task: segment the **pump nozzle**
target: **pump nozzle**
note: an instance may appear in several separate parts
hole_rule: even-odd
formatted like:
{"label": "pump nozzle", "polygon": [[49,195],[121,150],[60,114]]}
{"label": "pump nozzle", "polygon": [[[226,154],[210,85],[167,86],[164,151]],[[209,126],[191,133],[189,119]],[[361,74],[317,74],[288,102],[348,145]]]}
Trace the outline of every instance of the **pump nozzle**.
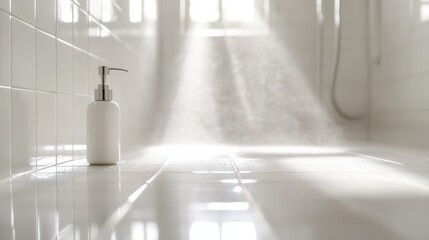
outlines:
{"label": "pump nozzle", "polygon": [[106,75],[109,75],[111,70],[128,72],[128,70],[119,68],[110,68],[106,66],[99,66],[98,71],[98,72],[101,77],[101,84],[98,85],[98,89],[95,89],[95,100],[98,101],[108,101],[112,100],[112,91],[106,83]]}

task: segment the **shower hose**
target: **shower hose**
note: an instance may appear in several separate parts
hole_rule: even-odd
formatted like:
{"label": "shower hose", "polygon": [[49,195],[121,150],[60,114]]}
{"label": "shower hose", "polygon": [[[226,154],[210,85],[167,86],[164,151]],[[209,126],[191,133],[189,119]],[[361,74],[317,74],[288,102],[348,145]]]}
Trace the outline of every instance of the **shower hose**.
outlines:
{"label": "shower hose", "polygon": [[330,95],[333,107],[337,114],[344,119],[351,121],[362,119],[365,115],[351,115],[345,112],[339,105],[337,98],[337,88],[338,80],[339,64],[341,56],[340,47],[341,49],[341,34],[342,30],[341,17],[341,0],[335,0],[335,19],[334,17],[335,25],[335,33],[334,42],[335,40],[334,49],[333,60],[332,79],[332,83]]}

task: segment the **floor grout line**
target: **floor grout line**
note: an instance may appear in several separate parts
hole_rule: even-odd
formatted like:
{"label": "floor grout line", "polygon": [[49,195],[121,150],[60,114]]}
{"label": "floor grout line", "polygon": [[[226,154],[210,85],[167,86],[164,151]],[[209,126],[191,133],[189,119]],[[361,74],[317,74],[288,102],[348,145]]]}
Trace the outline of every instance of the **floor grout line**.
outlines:
{"label": "floor grout line", "polygon": [[117,208],[109,217],[105,222],[100,230],[99,234],[94,238],[97,239],[103,240],[106,239],[110,239],[112,234],[117,226],[124,218],[131,209],[138,198],[141,197],[145,190],[162,174],[169,163],[170,160],[168,159],[160,170],[153,176],[143,184],[127,197],[127,201]]}
{"label": "floor grout line", "polygon": [[234,161],[234,157],[231,153],[228,157],[231,164],[240,186],[242,187],[242,192],[244,195],[245,199],[249,202],[250,208],[250,209],[253,213],[255,216],[256,222],[258,227],[257,229],[261,238],[265,240],[279,240],[278,236],[275,233],[266,219],[263,213],[259,207],[256,201],[253,197],[252,195],[243,182],[243,179],[241,175],[238,167]]}

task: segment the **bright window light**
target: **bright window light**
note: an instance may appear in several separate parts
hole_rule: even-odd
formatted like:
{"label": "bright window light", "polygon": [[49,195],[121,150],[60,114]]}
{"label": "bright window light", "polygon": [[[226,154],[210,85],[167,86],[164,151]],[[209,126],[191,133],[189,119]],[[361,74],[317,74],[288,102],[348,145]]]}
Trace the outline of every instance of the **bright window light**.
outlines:
{"label": "bright window light", "polygon": [[249,209],[249,203],[245,202],[211,202],[207,203],[207,210],[212,211],[245,211]]}
{"label": "bright window light", "polygon": [[130,0],[129,5],[129,18],[131,23],[137,23],[142,21],[142,0]]}
{"label": "bright window light", "polygon": [[146,240],[158,240],[158,226],[156,222],[147,222],[146,225]]}
{"label": "bright window light", "polygon": [[142,222],[133,222],[131,226],[132,240],[140,240],[145,238],[144,223]]}
{"label": "bright window light", "polygon": [[223,12],[224,21],[229,22],[253,22],[255,19],[255,0],[223,0],[222,5],[222,14]]}
{"label": "bright window light", "polygon": [[220,232],[218,224],[215,222],[194,222],[191,226],[189,234],[190,236],[190,240],[220,240]]}
{"label": "bright window light", "polygon": [[157,0],[145,0],[144,3],[144,16],[146,21],[151,21],[153,22],[157,20]]}
{"label": "bright window light", "polygon": [[190,0],[190,4],[189,11],[191,20],[195,22],[203,22],[207,23],[211,22],[215,22],[219,21],[220,17],[220,12],[219,1],[217,0]]}
{"label": "bright window light", "polygon": [[222,240],[255,240],[257,239],[256,234],[256,230],[254,224],[251,222],[224,222],[222,226]]}
{"label": "bright window light", "polygon": [[[73,7],[72,3],[68,0],[60,0],[58,4],[58,13],[60,21],[63,22],[67,23],[78,22],[78,10],[76,6]],[[74,14],[74,19],[73,17]]]}
{"label": "bright window light", "polygon": [[195,202],[190,205],[190,209],[196,211],[245,211],[249,210],[250,206],[251,205],[247,202],[206,202],[208,203]]}
{"label": "bright window light", "polygon": [[429,0],[421,0],[420,11],[420,20],[423,22],[429,21]]}
{"label": "bright window light", "polygon": [[102,0],[101,3],[101,21],[106,23],[111,22],[116,20],[116,16],[112,2],[109,0]]}

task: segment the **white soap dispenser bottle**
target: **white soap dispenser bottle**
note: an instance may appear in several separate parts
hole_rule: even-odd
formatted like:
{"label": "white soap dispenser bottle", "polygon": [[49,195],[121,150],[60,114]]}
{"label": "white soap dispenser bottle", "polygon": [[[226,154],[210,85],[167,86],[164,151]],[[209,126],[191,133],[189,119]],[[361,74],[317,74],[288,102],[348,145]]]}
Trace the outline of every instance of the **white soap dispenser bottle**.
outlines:
{"label": "white soap dispenser bottle", "polygon": [[105,66],[100,66],[98,70],[101,77],[101,84],[98,85],[98,89],[95,89],[94,95],[95,101],[89,104],[87,111],[87,161],[91,164],[116,164],[120,161],[121,149],[120,141],[121,135],[121,130],[120,109],[117,103],[112,100],[112,91],[106,83],[106,78],[109,74],[111,70],[127,71],[126,69],[112,68]]}

